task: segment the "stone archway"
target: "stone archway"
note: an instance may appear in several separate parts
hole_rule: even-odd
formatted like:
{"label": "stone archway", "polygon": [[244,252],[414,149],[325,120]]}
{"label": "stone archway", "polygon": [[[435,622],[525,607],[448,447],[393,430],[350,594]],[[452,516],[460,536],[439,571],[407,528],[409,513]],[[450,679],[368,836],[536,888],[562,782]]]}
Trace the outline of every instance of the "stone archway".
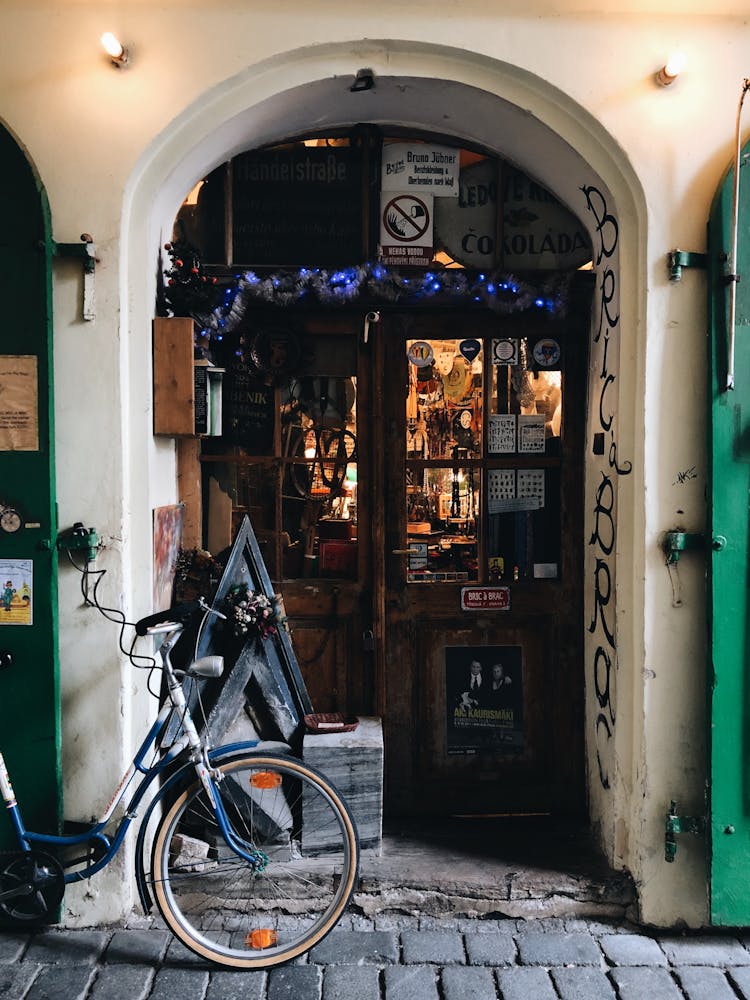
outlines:
{"label": "stone archway", "polygon": [[[612,138],[581,107],[544,81],[514,67],[463,51],[419,43],[390,41],[330,45],[290,52],[248,69],[195,101],[144,153],[125,193],[122,276],[129,295],[122,312],[123,343],[128,343],[123,389],[125,412],[142,416],[130,425],[130,492],[124,507],[132,512],[127,553],[132,580],[149,573],[150,552],[150,482],[173,472],[175,460],[168,446],[152,443],[149,387],[139,374],[148,368],[150,324],[155,293],[155,254],[185,194],[199,178],[237,151],[316,128],[365,122],[398,124],[440,133],[487,147],[535,176],[587,224],[596,251],[595,265],[601,274],[592,343],[587,462],[585,595],[587,746],[591,816],[600,830],[602,846],[611,860],[631,865],[627,847],[614,844],[618,818],[627,812],[633,744],[640,745],[642,706],[629,704],[630,716],[617,718],[617,659],[630,659],[643,634],[643,586],[630,571],[620,572],[615,609],[615,548],[640,562],[644,533],[642,469],[629,463],[642,434],[636,401],[644,398],[643,364],[619,369],[619,331],[626,323],[632,358],[645,358],[644,302],[645,204],[639,183]],[[349,90],[356,71],[365,65],[374,71],[377,86],[361,94]],[[625,610],[629,628],[618,635],[617,622]]]}

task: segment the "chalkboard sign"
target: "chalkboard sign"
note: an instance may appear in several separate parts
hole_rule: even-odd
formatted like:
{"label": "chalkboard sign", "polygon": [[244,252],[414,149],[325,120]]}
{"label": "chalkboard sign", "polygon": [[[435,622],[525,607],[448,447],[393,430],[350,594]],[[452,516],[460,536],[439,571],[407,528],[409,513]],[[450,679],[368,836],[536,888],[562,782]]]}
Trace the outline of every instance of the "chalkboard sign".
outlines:
{"label": "chalkboard sign", "polygon": [[223,435],[226,442],[242,446],[258,456],[270,453],[273,443],[273,438],[275,415],[273,387],[265,384],[251,374],[245,362],[239,361],[228,368],[225,376],[226,386],[223,396]]}
{"label": "chalkboard sign", "polygon": [[292,262],[317,266],[340,265],[361,259],[363,253],[362,240],[361,155],[359,150],[348,147],[310,148],[300,146],[295,149],[246,152],[234,158],[232,166],[233,238],[232,260],[235,266],[270,265]]}
{"label": "chalkboard sign", "polygon": [[[208,713],[206,728],[215,743],[230,739],[258,739],[286,742],[297,752],[301,751],[304,715],[312,712],[313,708],[292,647],[290,635],[283,624],[265,638],[253,634],[239,640],[228,633],[226,623],[215,616],[206,616],[198,635],[185,635],[188,656],[221,655],[224,659],[224,672],[221,678],[210,680],[186,678],[183,686],[192,711]],[[251,593],[274,598],[274,589],[249,520],[245,515],[236,537],[226,566],[212,601],[213,609],[227,612],[224,602],[233,587],[244,584]],[[179,719],[171,721],[165,746],[179,734]]]}

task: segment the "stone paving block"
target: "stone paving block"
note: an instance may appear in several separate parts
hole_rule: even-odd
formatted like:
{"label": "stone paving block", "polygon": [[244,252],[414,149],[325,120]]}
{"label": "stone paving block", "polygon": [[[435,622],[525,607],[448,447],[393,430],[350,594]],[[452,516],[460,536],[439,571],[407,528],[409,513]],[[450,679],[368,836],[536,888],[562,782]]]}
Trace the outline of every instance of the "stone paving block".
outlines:
{"label": "stone paving block", "polygon": [[332,964],[337,965],[382,964],[392,961],[398,961],[399,953],[398,936],[395,932],[383,931],[346,931],[334,930],[330,935],[312,949],[309,954],[310,962],[322,965]]}
{"label": "stone paving block", "polygon": [[514,935],[517,931],[518,923],[515,919],[507,918],[496,919],[494,918],[483,919],[471,918],[459,918],[457,929],[464,934],[493,934],[500,933],[508,935]]}
{"label": "stone paving block", "polygon": [[616,995],[613,987],[605,973],[597,969],[588,967],[578,968],[554,968],[550,970],[550,974],[562,1000],[615,1000]]}
{"label": "stone paving block", "polygon": [[656,969],[641,967],[619,967],[611,970],[610,975],[618,990],[619,1000],[683,1000],[683,996],[672,977],[667,969]]}
{"label": "stone paving block", "polygon": [[568,964],[596,966],[602,965],[602,954],[595,939],[589,934],[583,932],[569,933],[553,931],[545,932],[528,932],[517,935],[520,959],[522,965],[561,966]]}
{"label": "stone paving block", "polygon": [[687,1000],[736,1000],[736,993],[731,986],[723,969],[693,966],[695,967],[677,968],[677,975]]}
{"label": "stone paving block", "polygon": [[408,915],[396,913],[386,913],[376,915],[374,919],[375,930],[392,931],[400,932],[405,929],[418,929],[420,918],[415,915]]}
{"label": "stone paving block", "polygon": [[226,970],[222,969],[210,972],[210,978],[205,1000],[263,1000],[267,975],[265,971],[247,970]]}
{"label": "stone paving block", "polygon": [[464,939],[468,960],[471,965],[487,965],[492,966],[511,965],[515,963],[517,951],[515,940],[511,934],[497,933],[473,934],[465,934]]}
{"label": "stone paving block", "polygon": [[[208,970],[213,967],[212,963],[188,949],[180,940],[170,935],[170,938],[164,960],[164,964],[170,967],[193,967]],[[231,939],[231,935],[227,931],[225,943],[229,943]]]}
{"label": "stone paving block", "polygon": [[0,996],[8,1000],[16,1000],[25,996],[30,985],[39,972],[41,967],[30,963],[24,963],[15,967],[5,966],[0,966]]}
{"label": "stone paving block", "polygon": [[322,1000],[380,1000],[380,987],[379,983],[380,971],[376,966],[330,966],[324,971]]}
{"label": "stone paving block", "polygon": [[310,965],[289,965],[272,969],[268,975],[267,1000],[317,1000],[321,995],[322,971],[318,966]]}
{"label": "stone paving block", "polygon": [[699,965],[720,967],[750,965],[750,952],[735,938],[728,936],[708,936],[696,937],[660,936],[658,939],[671,964],[680,966]]}
{"label": "stone paving block", "polygon": [[153,929],[134,929],[132,930],[116,930],[113,935],[103,955],[103,961],[107,963],[129,963],[154,966],[158,965],[164,957],[171,938],[169,932]]}
{"label": "stone paving block", "polygon": [[490,969],[477,967],[455,966],[449,966],[442,970],[441,978],[444,1000],[496,1000],[495,980]]}
{"label": "stone paving block", "polygon": [[151,966],[126,965],[113,965],[100,967],[98,974],[88,995],[87,1000],[144,1000],[149,994],[152,981],[155,973]]}
{"label": "stone paving block", "polygon": [[50,930],[37,933],[32,937],[23,960],[46,965],[92,965],[98,961],[106,946],[110,935],[106,932],[97,930]]}
{"label": "stone paving block", "polygon": [[193,1000],[204,1000],[209,978],[208,971],[186,968],[165,968],[158,971],[155,977],[149,1000]]}
{"label": "stone paving block", "polygon": [[632,933],[633,929],[620,921],[603,919],[601,920],[591,920],[581,917],[570,917],[565,919],[565,930],[569,932],[581,931],[585,931],[595,936],[624,933]]}
{"label": "stone paving block", "polygon": [[613,965],[626,966],[667,966],[667,958],[657,941],[644,935],[634,934],[611,934],[601,936],[598,941],[606,957]]}
{"label": "stone paving block", "polygon": [[419,920],[419,929],[426,931],[434,930],[453,931],[459,930],[459,918],[455,916],[422,916]]}
{"label": "stone paving block", "polygon": [[402,932],[401,939],[403,951],[403,960],[405,964],[431,964],[442,965],[466,962],[462,935],[455,931],[428,930],[424,931],[407,931]]}
{"label": "stone paving block", "polygon": [[351,930],[372,931],[375,927],[375,922],[374,918],[358,914],[345,914],[340,923],[347,919]]}
{"label": "stone paving block", "polygon": [[560,933],[565,932],[567,918],[561,917],[546,917],[542,918],[534,918],[526,920],[518,919],[518,934],[551,932]]}
{"label": "stone paving block", "polygon": [[9,963],[18,961],[32,939],[32,935],[28,933],[23,933],[7,932],[3,931],[0,935],[0,965],[4,963]]}
{"label": "stone paving block", "polygon": [[501,992],[502,1000],[555,1000],[559,1000],[551,979],[546,970],[536,967],[519,968],[497,969],[495,973]]}
{"label": "stone paving block", "polygon": [[24,1000],[82,1000],[87,994],[89,985],[95,974],[94,968],[89,964],[74,966],[59,964],[53,967],[41,968]]}
{"label": "stone paving block", "polygon": [[750,967],[744,966],[726,969],[727,975],[743,1000],[750,1000]]}
{"label": "stone paving block", "polygon": [[439,1000],[437,977],[437,970],[430,966],[401,966],[395,965],[386,967],[384,972],[385,990],[385,1000]]}

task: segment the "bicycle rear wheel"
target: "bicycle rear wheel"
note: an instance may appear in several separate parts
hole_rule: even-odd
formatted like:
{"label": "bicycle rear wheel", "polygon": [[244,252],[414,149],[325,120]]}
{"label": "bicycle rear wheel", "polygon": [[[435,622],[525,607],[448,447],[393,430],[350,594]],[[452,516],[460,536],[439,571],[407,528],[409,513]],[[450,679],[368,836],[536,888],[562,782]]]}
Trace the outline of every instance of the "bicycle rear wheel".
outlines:
{"label": "bicycle rear wheel", "polygon": [[226,844],[205,791],[197,779],[166,808],[155,833],[152,858],[152,888],[156,903],[169,928],[192,951],[218,964],[238,968],[264,968],[290,961],[316,944],[333,928],[343,912],[355,887],[359,856],[356,829],[346,804],[323,776],[293,758],[246,754],[215,763],[222,777],[218,787],[231,827],[242,843],[258,853],[261,860],[255,866],[238,855]]}

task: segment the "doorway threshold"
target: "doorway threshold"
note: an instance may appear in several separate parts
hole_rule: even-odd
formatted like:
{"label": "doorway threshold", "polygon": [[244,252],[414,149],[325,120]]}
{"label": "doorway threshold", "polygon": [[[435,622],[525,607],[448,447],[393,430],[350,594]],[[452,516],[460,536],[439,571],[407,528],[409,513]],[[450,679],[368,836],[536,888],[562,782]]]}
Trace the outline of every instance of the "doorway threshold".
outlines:
{"label": "doorway threshold", "polygon": [[587,919],[624,920],[631,916],[637,895],[629,873],[610,869],[596,846],[589,826],[585,821],[542,815],[391,819],[384,822],[382,852],[363,851],[359,887],[353,898],[354,907],[369,916],[390,911],[422,916],[459,916],[481,918],[581,917]]}

